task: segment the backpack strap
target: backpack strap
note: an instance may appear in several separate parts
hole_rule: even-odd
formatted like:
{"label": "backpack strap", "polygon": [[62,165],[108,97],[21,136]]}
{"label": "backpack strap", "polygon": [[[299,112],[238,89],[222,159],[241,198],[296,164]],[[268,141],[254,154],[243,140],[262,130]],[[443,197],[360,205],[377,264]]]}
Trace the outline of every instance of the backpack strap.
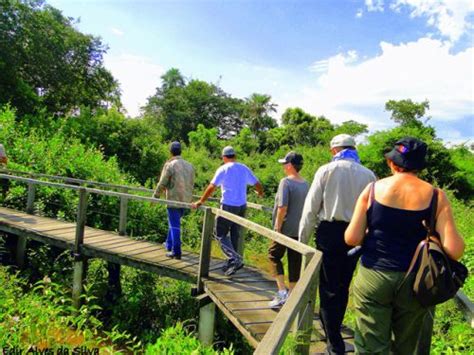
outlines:
{"label": "backpack strap", "polygon": [[426,246],[428,242],[426,239],[423,239],[418,245],[416,249],[414,254],[407,272],[405,276],[405,280],[406,279],[413,269],[415,265],[422,248]]}
{"label": "backpack strap", "polygon": [[428,237],[437,235],[436,230],[436,218],[438,203],[438,189],[435,188],[433,191],[433,195],[430,204],[430,219],[428,227]]}
{"label": "backpack strap", "polygon": [[373,182],[370,184],[369,191],[369,195],[368,200],[369,202],[367,206],[368,206],[367,210],[372,205],[375,199],[375,193],[374,189],[375,187],[375,182]]}
{"label": "backpack strap", "polygon": [[[427,247],[431,237],[437,235],[435,227],[436,227],[436,217],[438,201],[438,189],[435,188],[433,191],[433,195],[429,206],[430,210],[430,220],[428,225],[425,225],[427,229],[427,237],[419,243],[416,249],[405,277],[406,278],[410,274],[413,269],[415,265],[419,255],[423,247]],[[438,243],[435,244],[439,247]]]}

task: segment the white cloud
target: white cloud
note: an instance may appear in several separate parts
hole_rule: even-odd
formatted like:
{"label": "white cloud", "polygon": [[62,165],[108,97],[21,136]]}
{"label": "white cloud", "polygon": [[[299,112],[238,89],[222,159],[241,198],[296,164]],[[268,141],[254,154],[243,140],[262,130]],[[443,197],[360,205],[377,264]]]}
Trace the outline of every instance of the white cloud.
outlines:
{"label": "white cloud", "polygon": [[357,18],[362,18],[363,16],[363,11],[362,9],[358,9],[355,16]]}
{"label": "white cloud", "polygon": [[[302,89],[291,98],[287,98],[280,107],[282,111],[289,106],[299,106],[314,114],[322,114],[337,122],[353,119],[369,124],[370,130],[383,129],[393,124],[389,119],[389,114],[384,111],[384,103],[390,99],[399,100],[409,98],[415,101],[429,100],[431,108],[429,112],[433,120],[443,121],[452,126],[459,117],[474,116],[473,60],[474,56],[474,46],[456,54],[450,53],[448,44],[438,40],[422,37],[419,41],[396,45],[385,42],[380,43],[382,52],[379,56],[355,63],[356,53],[342,53],[327,59],[325,72],[315,79],[315,84]],[[471,135],[473,132],[464,132]]]}
{"label": "white cloud", "polygon": [[150,58],[126,54],[116,56],[110,55],[106,55],[104,59],[105,65],[112,73],[115,78],[119,81],[122,92],[121,100],[128,113],[133,117],[138,116],[140,107],[146,103],[146,99],[155,93],[155,89],[160,85],[161,81],[160,77],[164,72],[163,67],[152,62]]}
{"label": "white cloud", "polygon": [[125,33],[121,30],[117,28],[113,27],[111,28],[110,29],[110,30],[114,35],[119,36],[123,36],[124,34]]}
{"label": "white cloud", "polygon": [[428,25],[437,28],[441,34],[453,42],[457,41],[463,34],[473,29],[473,22],[468,20],[468,16],[474,12],[474,1],[470,0],[395,0],[389,7],[398,12],[403,6],[411,9],[410,17],[426,17]]}
{"label": "white cloud", "polygon": [[316,73],[326,72],[330,69],[330,65],[333,66],[341,64],[347,64],[354,63],[358,58],[358,53],[354,50],[350,50],[345,53],[341,53],[327,59],[323,60],[317,61],[310,65],[309,70]]}
{"label": "white cloud", "polygon": [[365,3],[369,12],[383,12],[384,10],[384,1],[382,0],[365,0]]}

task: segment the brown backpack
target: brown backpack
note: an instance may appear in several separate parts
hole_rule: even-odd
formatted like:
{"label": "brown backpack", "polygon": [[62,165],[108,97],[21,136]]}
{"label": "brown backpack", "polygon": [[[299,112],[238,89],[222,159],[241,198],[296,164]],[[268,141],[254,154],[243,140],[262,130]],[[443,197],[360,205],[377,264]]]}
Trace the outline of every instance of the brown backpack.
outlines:
{"label": "brown backpack", "polygon": [[413,285],[413,290],[418,301],[425,307],[433,306],[444,302],[454,297],[459,288],[463,285],[468,274],[467,268],[461,263],[451,259],[446,254],[443,249],[438,235],[435,229],[438,195],[438,190],[435,188],[431,204],[431,212],[429,224],[425,224],[427,231],[427,235],[425,239],[421,241],[417,247],[406,275],[407,278],[411,271],[416,270],[416,276]]}

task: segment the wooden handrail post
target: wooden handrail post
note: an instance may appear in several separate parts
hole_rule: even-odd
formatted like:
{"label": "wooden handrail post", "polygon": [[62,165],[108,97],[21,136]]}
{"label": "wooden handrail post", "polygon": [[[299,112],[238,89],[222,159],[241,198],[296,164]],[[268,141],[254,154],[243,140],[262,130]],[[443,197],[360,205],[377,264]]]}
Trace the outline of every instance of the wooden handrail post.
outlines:
{"label": "wooden handrail post", "polygon": [[[16,255],[16,261],[19,268],[24,268],[26,263],[26,254],[27,238],[24,236],[18,236],[17,242]],[[26,211],[29,215],[34,213],[34,205],[35,193],[36,187],[34,183],[28,183],[27,202]]]}
{"label": "wooden handrail post", "polygon": [[[119,226],[119,235],[126,235],[127,220],[128,204],[128,198],[121,195],[120,200],[120,205]],[[126,190],[122,192],[127,193],[128,193],[128,189],[123,189]]]}
{"label": "wooden handrail post", "polygon": [[27,202],[26,212],[29,214],[33,214],[34,212],[34,202],[35,198],[36,186],[34,183],[28,183],[28,187]]}
{"label": "wooden handrail post", "polygon": [[246,228],[241,226],[240,229],[240,236],[238,240],[237,250],[236,250],[238,254],[240,254],[242,258],[244,258],[245,240]]}
{"label": "wooden handrail post", "polygon": [[[120,264],[109,262],[107,263],[108,277],[108,289],[106,297],[111,303],[115,300],[120,296],[122,291],[120,278],[121,268]],[[127,234],[127,219],[128,203],[129,199],[125,196],[121,196],[120,199],[119,226],[119,235],[124,236]],[[128,193],[128,188],[123,188],[120,192]]]}
{"label": "wooden handrail post", "polygon": [[[305,301],[308,305],[302,309],[296,318],[297,325],[297,334],[300,341],[298,341],[297,354],[309,354],[310,350],[311,340],[311,336],[313,329],[313,321],[316,298],[319,281],[319,267],[318,267],[312,278],[310,287],[307,293]],[[306,267],[308,263],[310,258],[310,257],[306,257]],[[316,257],[314,254],[312,257]]]}
{"label": "wooden handrail post", "polygon": [[87,191],[84,187],[79,190],[79,200],[77,212],[76,227],[75,242],[73,251],[74,261],[74,267],[73,286],[72,295],[73,305],[76,309],[80,309],[81,301],[80,297],[83,289],[83,282],[85,275],[84,271],[86,262],[81,253],[81,247],[83,243],[86,220],[87,202],[88,196]]}
{"label": "wooden handrail post", "polygon": [[203,284],[202,279],[208,276],[209,270],[211,250],[212,234],[213,234],[215,217],[212,212],[210,208],[205,209],[201,241],[201,250],[200,255],[198,276],[197,283],[197,294],[203,293]]}

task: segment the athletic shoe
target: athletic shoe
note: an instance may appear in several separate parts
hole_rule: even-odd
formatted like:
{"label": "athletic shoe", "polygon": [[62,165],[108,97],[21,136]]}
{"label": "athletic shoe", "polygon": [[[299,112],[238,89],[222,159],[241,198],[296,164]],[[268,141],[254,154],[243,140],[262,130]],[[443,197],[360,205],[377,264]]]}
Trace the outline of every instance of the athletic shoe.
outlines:
{"label": "athletic shoe", "polygon": [[282,306],[286,301],[288,297],[288,291],[286,290],[279,290],[276,294],[273,300],[269,302],[269,306],[272,308],[278,308]]}
{"label": "athletic shoe", "polygon": [[175,259],[180,260],[181,258],[181,254],[174,254],[173,252],[169,252],[165,254],[167,255],[165,256]]}
{"label": "athletic shoe", "polygon": [[242,261],[238,261],[237,264],[231,264],[229,268],[225,271],[225,275],[228,276],[230,276],[234,274],[244,266],[244,265]]}
{"label": "athletic shoe", "polygon": [[222,270],[224,273],[228,270],[231,265],[231,263],[230,259],[227,259],[223,266],[222,265]]}

